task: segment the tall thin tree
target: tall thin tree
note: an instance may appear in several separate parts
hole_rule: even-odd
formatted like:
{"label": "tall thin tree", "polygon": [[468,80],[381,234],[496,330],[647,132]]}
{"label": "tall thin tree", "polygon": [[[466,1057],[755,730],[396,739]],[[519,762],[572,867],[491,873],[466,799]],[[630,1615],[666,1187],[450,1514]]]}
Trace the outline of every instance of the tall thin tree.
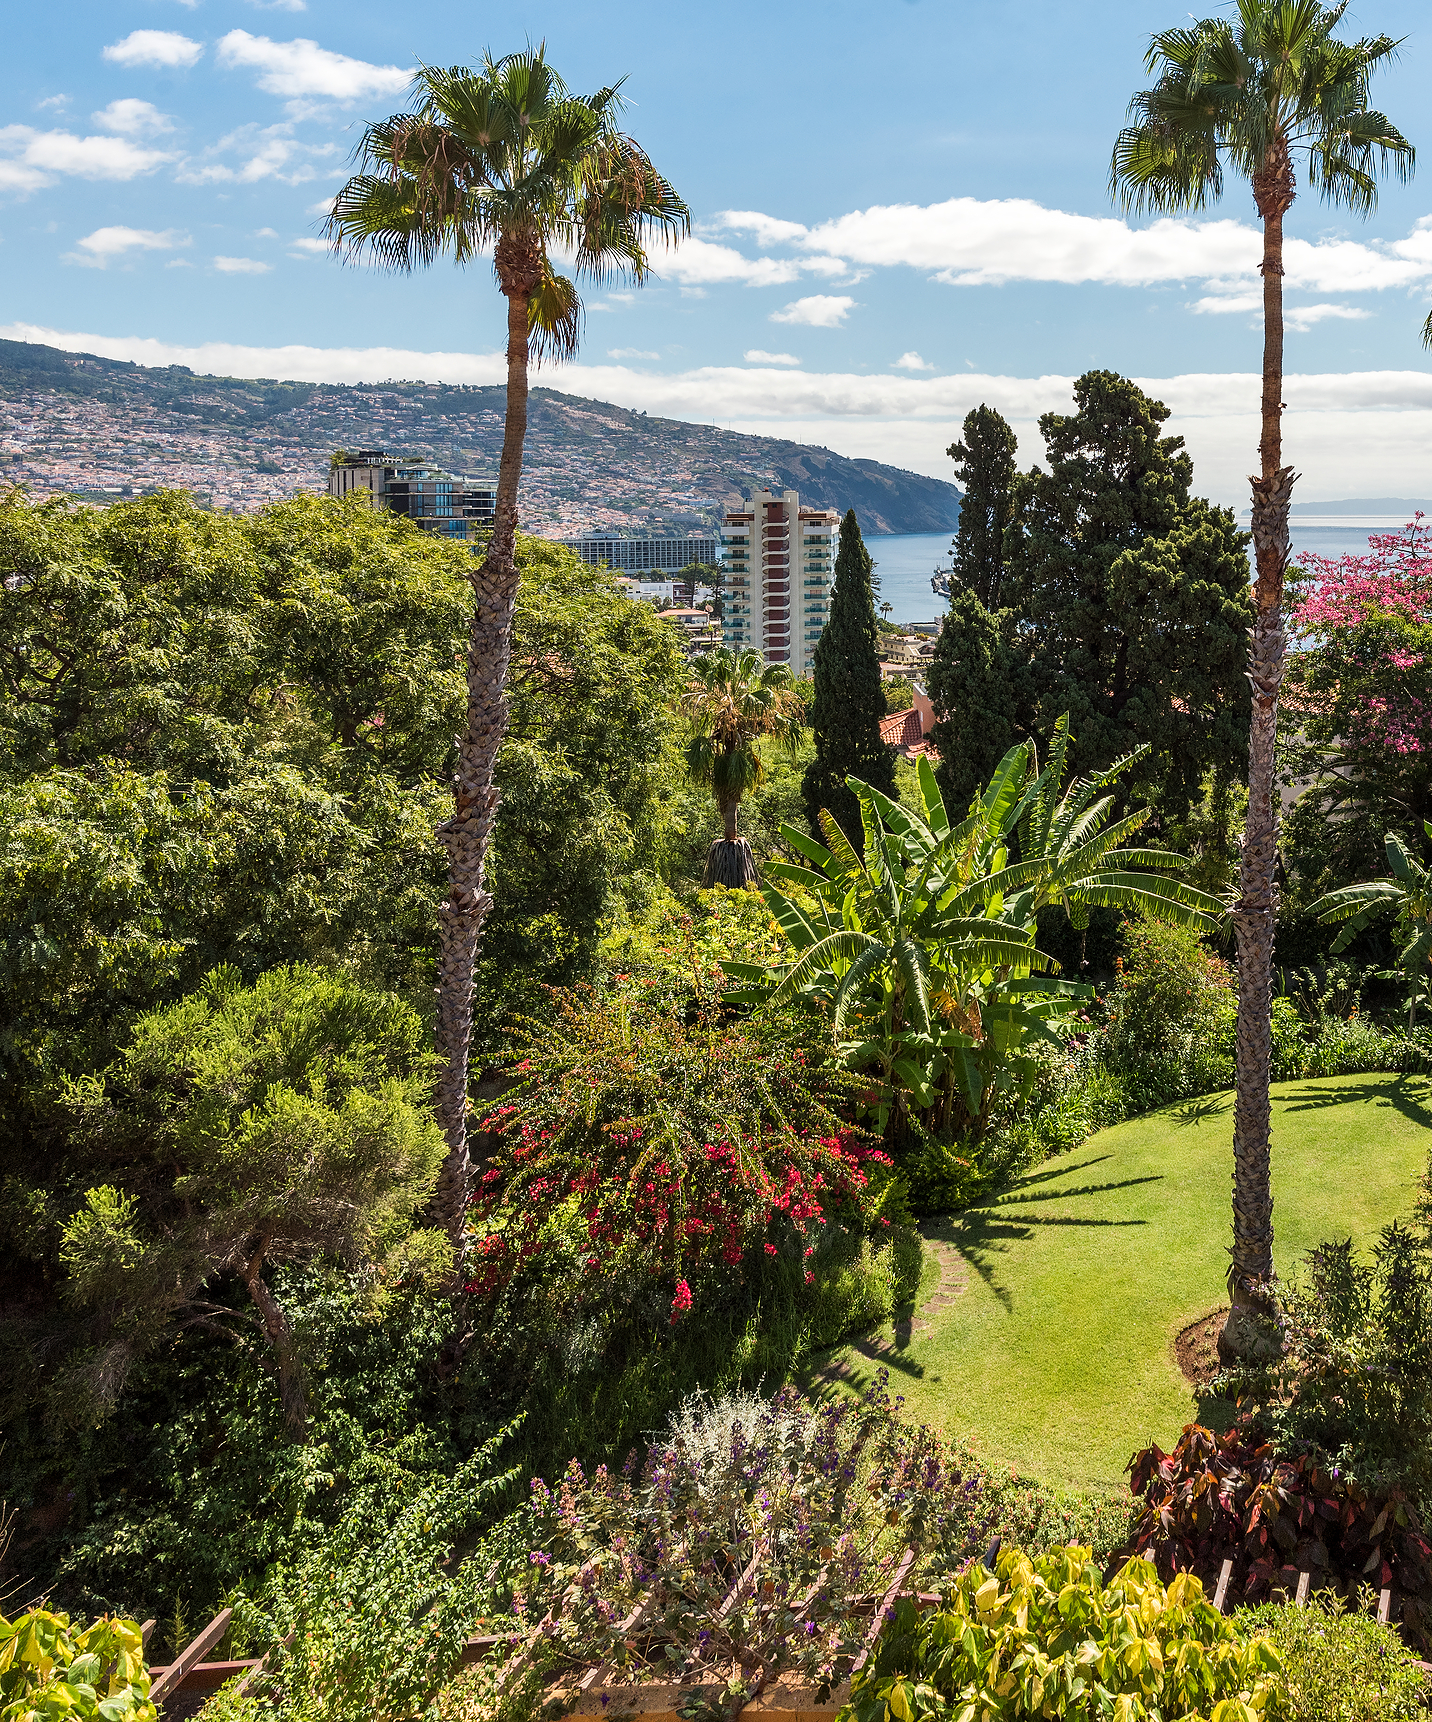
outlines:
{"label": "tall thin tree", "polygon": [[860,805],[845,781],[851,774],[891,796],[895,795],[893,754],[881,737],[880,721],[886,714],[875,613],[871,559],[862,539],[855,511],[850,509],[842,520],[829,617],[815,649],[813,667],[814,694],[810,720],[815,735],[816,755],[804,774],[802,788],[808,820],[819,834],[818,811],[826,807],[855,844],[862,842]]}
{"label": "tall thin tree", "polygon": [[1004,534],[1011,515],[1017,439],[1012,427],[997,410],[984,404],[968,412],[962,426],[962,439],[946,449],[955,464],[956,475],[964,486],[952,556],[952,568],[956,581],[973,591],[987,610],[999,609],[1004,568]]}
{"label": "tall thin tree", "polygon": [[507,299],[507,392],[494,524],[484,557],[472,567],[474,602],[467,651],[468,714],[457,743],[453,815],[438,830],[449,857],[450,889],[439,911],[437,1111],[448,1149],[432,1208],[453,1241],[460,1271],[470,1173],[466,1121],[473,971],[483,922],[491,903],[483,870],[498,804],[493,771],[506,723],[505,687],[518,578],[515,560],[518,492],[526,427],[529,361],[574,354],[580,340],[582,306],[577,286],[552,266],[551,249],[572,257],[575,277],[602,284],[616,276],[640,284],[650,271],[647,247],[654,234],[671,238],[690,231],[688,208],[635,141],[620,130],[617,87],[584,97],[571,93],[536,47],[470,68],[420,68],[410,109],[366,127],[354,153],[359,169],[333,199],[326,229],[336,251],[406,273],[448,254],[459,266],[491,253],[498,289]]}
{"label": "tall thin tree", "polygon": [[1414,149],[1388,119],[1368,105],[1372,76],[1394,56],[1398,44],[1386,35],[1345,42],[1334,37],[1347,1],[1326,8],[1315,0],[1238,0],[1235,19],[1203,19],[1153,36],[1144,63],[1158,81],[1132,98],[1129,125],[1118,135],[1111,164],[1111,189],[1128,210],[1166,213],[1202,209],[1222,194],[1224,165],[1249,181],[1263,229],[1262,261],[1264,329],[1259,474],[1251,479],[1256,574],[1249,674],[1252,686],[1248,814],[1235,919],[1239,969],[1230,1314],[1219,1344],[1225,1356],[1250,1356],[1264,1344],[1260,1287],[1274,1275],[1270,1145],[1271,974],[1276,896],[1277,805],[1273,770],[1278,698],[1284,667],[1283,584],[1289,553],[1289,509],[1295,473],[1282,456],[1284,219],[1296,196],[1295,161],[1299,156],[1324,201],[1364,214],[1375,208],[1379,167],[1407,179],[1414,164]]}

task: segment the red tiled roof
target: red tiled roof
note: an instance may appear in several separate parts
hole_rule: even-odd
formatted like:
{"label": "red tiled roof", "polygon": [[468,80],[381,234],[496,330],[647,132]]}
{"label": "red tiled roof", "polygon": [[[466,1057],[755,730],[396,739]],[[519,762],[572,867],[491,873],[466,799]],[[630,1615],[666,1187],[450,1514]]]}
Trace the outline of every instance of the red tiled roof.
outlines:
{"label": "red tiled roof", "polygon": [[899,747],[913,747],[922,741],[923,734],[919,711],[913,708],[903,712],[890,715],[880,721],[881,739],[888,745]]}

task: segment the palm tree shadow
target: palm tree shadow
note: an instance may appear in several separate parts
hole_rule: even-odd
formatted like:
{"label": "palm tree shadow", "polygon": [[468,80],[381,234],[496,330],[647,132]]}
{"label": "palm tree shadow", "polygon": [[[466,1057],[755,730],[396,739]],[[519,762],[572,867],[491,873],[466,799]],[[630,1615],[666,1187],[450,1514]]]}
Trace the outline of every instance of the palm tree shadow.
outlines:
{"label": "palm tree shadow", "polygon": [[1397,1110],[1410,1121],[1422,1127],[1432,1127],[1432,1111],[1425,1102],[1432,1097],[1426,1076],[1400,1074],[1383,1076],[1370,1076],[1353,1083],[1344,1082],[1333,1088],[1310,1087],[1288,1097],[1284,1103],[1288,1112],[1324,1111],[1348,1104],[1373,1104]]}
{"label": "palm tree shadow", "polygon": [[1226,1115],[1231,1105],[1231,1094],[1200,1097],[1176,1109],[1172,1114],[1175,1122],[1181,1127],[1200,1126],[1205,1120]]}

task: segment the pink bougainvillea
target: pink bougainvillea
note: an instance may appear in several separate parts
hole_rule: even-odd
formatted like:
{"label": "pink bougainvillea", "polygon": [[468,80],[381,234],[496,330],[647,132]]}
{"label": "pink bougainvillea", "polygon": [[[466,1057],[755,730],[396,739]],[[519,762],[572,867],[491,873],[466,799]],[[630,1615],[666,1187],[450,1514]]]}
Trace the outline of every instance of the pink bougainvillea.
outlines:
{"label": "pink bougainvillea", "polygon": [[1369,535],[1369,552],[1332,559],[1310,554],[1301,559],[1308,580],[1294,602],[1295,623],[1303,633],[1319,637],[1335,629],[1355,627],[1377,615],[1397,615],[1418,623],[1432,621],[1432,530],[1422,524],[1422,513],[1399,532]]}

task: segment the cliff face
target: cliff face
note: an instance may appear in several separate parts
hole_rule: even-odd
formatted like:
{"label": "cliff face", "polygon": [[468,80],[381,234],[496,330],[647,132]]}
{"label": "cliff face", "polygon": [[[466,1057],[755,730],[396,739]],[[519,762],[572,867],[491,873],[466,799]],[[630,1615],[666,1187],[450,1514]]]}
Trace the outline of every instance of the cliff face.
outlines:
{"label": "cliff face", "polygon": [[[217,507],[249,509],[295,489],[322,489],[334,447],[380,447],[476,473],[496,473],[505,393],[502,388],[401,383],[326,385],[196,375],[183,367],[151,368],[23,343],[0,342],[5,477],[23,482],[39,495],[66,491],[89,495],[172,486],[191,489]],[[958,516],[960,491],[949,483],[801,443],[666,418],[539,388],[532,393],[521,504],[524,528],[551,537],[590,531],[685,531],[714,525],[727,498],[757,485],[796,489],[813,505],[856,510],[865,533],[952,532]]]}

